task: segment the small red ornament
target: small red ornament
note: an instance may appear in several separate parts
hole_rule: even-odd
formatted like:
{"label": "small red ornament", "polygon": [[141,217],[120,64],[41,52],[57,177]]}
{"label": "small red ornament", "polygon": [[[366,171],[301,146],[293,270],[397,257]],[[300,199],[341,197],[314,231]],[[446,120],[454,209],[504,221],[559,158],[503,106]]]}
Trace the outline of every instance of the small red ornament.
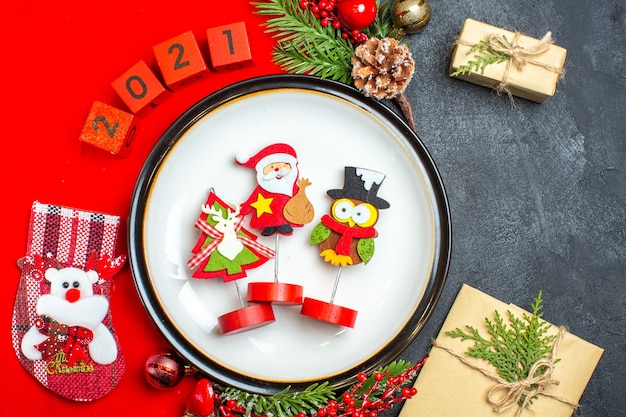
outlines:
{"label": "small red ornament", "polygon": [[214,390],[208,379],[202,378],[197,382],[193,392],[191,394],[187,399],[186,402],[187,411],[198,417],[207,417],[212,415],[214,410],[215,396]]}
{"label": "small red ornament", "polygon": [[168,351],[159,351],[148,358],[145,363],[144,370],[144,375],[148,383],[155,388],[162,389],[171,388],[175,386],[180,382],[187,372],[186,364],[182,358],[174,352]]}
{"label": "small red ornament", "polygon": [[338,17],[344,25],[351,29],[362,29],[368,27],[375,21],[377,13],[377,6],[375,0],[341,0],[337,2],[336,10]]}

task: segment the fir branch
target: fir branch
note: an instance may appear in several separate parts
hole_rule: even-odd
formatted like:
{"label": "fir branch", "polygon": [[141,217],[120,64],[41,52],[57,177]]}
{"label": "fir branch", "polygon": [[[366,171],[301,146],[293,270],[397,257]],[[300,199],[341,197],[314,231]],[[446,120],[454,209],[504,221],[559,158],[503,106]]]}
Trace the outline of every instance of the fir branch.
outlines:
{"label": "fir branch", "polygon": [[385,411],[391,409],[394,405],[411,397],[415,394],[415,390],[402,386],[410,381],[417,373],[427,358],[420,362],[413,364],[400,360],[391,363],[375,372],[368,378],[363,374],[359,374],[357,382],[347,391],[338,398],[328,381],[321,383],[315,383],[309,386],[305,390],[292,392],[289,385],[283,390],[271,396],[256,394],[240,390],[233,387],[217,386],[219,393],[217,397],[221,417],[266,417],[319,416],[322,412],[328,416],[343,417],[353,416],[356,409],[361,410],[361,415],[366,415],[365,411]]}
{"label": "fir branch", "polygon": [[497,51],[491,48],[486,40],[481,40],[470,48],[466,55],[474,54],[473,59],[469,60],[467,64],[461,65],[459,67],[456,71],[450,74],[450,76],[455,77],[461,75],[470,75],[474,72],[478,71],[482,74],[484,74],[485,69],[488,65],[501,63],[508,60],[509,56],[502,52]]}
{"label": "fir branch", "polygon": [[[335,52],[331,49],[325,49],[316,44],[307,45],[308,52],[293,44],[286,43],[280,45],[273,51],[274,62],[285,70],[290,73],[315,75],[321,78],[328,78],[350,84],[352,80],[351,71],[352,66],[351,61],[346,61],[342,55]],[[315,54],[310,52],[315,50]]]}
{"label": "fir branch", "polygon": [[263,416],[288,417],[295,416],[302,412],[306,414],[314,414],[320,408],[324,406],[331,400],[335,400],[335,396],[332,386],[327,382],[319,384],[312,384],[302,391],[296,392],[290,392],[290,386],[279,392],[270,396],[266,396],[242,391],[232,387],[225,387],[222,394],[222,401],[234,400],[239,404],[245,406],[244,417],[257,416]]}
{"label": "fir branch", "polygon": [[377,7],[377,14],[374,22],[368,27],[362,31],[369,37],[375,37],[381,39],[389,36],[392,29],[392,24],[389,15],[390,11],[390,6],[388,1],[383,2],[381,5],[379,0],[376,1]]}
{"label": "fir branch", "polygon": [[258,14],[270,17],[265,24],[267,33],[272,35],[278,42],[273,55],[274,62],[288,72],[292,73],[316,75],[325,78],[329,78],[347,83],[351,82],[351,61],[354,54],[354,46],[347,40],[342,38],[335,28],[322,26],[319,20],[315,18],[310,10],[301,8],[298,0],[272,0],[265,2],[253,2]]}
{"label": "fir branch", "polygon": [[[519,381],[527,378],[531,368],[538,360],[551,358],[552,344],[557,336],[546,334],[552,325],[541,320],[542,300],[542,292],[540,291],[532,306],[532,314],[523,313],[521,319],[515,316],[511,311],[507,310],[508,326],[497,310],[494,314],[494,320],[485,317],[485,324],[489,335],[488,339],[480,335],[478,330],[466,324],[465,329],[458,328],[445,333],[451,337],[459,338],[463,341],[470,340],[475,342],[465,353],[470,356],[485,360],[492,364],[501,378],[509,382]],[[520,403],[526,398],[522,397]],[[543,371],[539,369],[537,374]]]}

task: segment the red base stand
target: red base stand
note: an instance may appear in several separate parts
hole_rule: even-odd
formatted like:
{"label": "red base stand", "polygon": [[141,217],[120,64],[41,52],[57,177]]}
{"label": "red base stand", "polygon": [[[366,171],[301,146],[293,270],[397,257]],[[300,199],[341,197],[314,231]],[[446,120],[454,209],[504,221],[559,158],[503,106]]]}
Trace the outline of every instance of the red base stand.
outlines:
{"label": "red base stand", "polygon": [[303,296],[303,287],[299,285],[273,282],[264,282],[260,283],[248,283],[247,300],[250,302],[283,304],[287,305],[292,304],[302,304]]}
{"label": "red base stand", "polygon": [[230,312],[218,317],[218,323],[222,334],[227,335],[234,334],[258,328],[271,323],[275,321],[275,317],[271,305],[267,304],[257,304]]}
{"label": "red base stand", "polygon": [[301,314],[315,319],[346,327],[354,328],[358,312],[354,310],[331,303],[330,303],[306,297],[302,303]]}

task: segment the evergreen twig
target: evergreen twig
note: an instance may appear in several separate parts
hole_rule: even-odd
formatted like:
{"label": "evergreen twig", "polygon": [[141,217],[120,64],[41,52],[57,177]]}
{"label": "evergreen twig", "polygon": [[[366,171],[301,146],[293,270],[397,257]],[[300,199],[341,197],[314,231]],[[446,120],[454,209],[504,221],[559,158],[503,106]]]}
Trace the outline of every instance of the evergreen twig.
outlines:
{"label": "evergreen twig", "polygon": [[287,417],[295,416],[302,412],[309,414],[313,414],[320,408],[328,403],[328,401],[335,399],[335,395],[332,386],[327,382],[319,384],[312,384],[303,391],[295,392],[290,392],[290,385],[283,390],[271,396],[266,396],[242,391],[232,387],[225,388],[222,394],[223,401],[234,400],[245,408],[244,417],[257,416],[264,416]]}
{"label": "evergreen twig", "polygon": [[342,38],[338,32],[330,26],[326,27],[322,26],[319,20],[315,18],[310,10],[301,8],[298,0],[272,0],[265,2],[253,2],[258,14],[270,17],[265,24],[267,33],[272,35],[278,41],[273,54],[274,62],[288,72],[313,75],[336,80],[346,83],[351,83],[352,56],[354,55],[354,46],[347,40]]}
{"label": "evergreen twig", "polygon": [[466,55],[474,54],[473,58],[466,63],[468,64],[460,65],[456,71],[450,74],[450,76],[455,77],[461,75],[470,75],[474,72],[480,71],[481,75],[484,74],[485,69],[488,65],[501,63],[508,60],[509,56],[502,52],[497,51],[492,48],[486,40],[481,40],[470,48]]}
{"label": "evergreen twig", "polygon": [[[445,333],[451,337],[459,338],[463,341],[473,340],[474,344],[464,353],[473,357],[486,360],[493,365],[501,378],[509,382],[519,381],[527,378],[531,368],[538,360],[551,358],[552,344],[557,337],[553,335],[545,335],[552,325],[542,320],[542,292],[540,291],[532,306],[532,314],[523,313],[521,319],[515,316],[511,311],[507,310],[508,326],[499,312],[495,310],[495,320],[485,319],[485,323],[490,337],[486,338],[480,335],[478,330],[472,326],[466,325],[464,329],[459,328]],[[521,397],[520,404],[524,401],[525,397]]]}
{"label": "evergreen twig", "polygon": [[[330,408],[335,407],[337,417],[351,415],[345,403],[346,394],[355,401],[351,408],[373,408],[382,411],[386,410],[414,394],[402,385],[411,381],[426,359],[414,364],[401,360],[395,361],[381,368],[369,377],[356,383],[338,398],[329,382],[317,383],[312,384],[302,391],[292,391],[290,386],[273,395],[264,395],[251,393],[232,387],[218,387],[220,408],[220,416],[225,417],[259,417],[263,416],[272,417],[315,416],[322,409],[327,410],[330,416]],[[366,399],[369,404],[363,404]],[[233,406],[227,406],[231,401]],[[399,391],[403,393],[398,396]],[[385,379],[379,376],[384,375]]]}
{"label": "evergreen twig", "polygon": [[399,41],[401,37],[398,29],[394,27],[390,17],[390,2],[388,1],[381,3],[377,0],[377,14],[374,23],[363,30],[369,37],[373,37],[381,39],[388,37],[392,37]]}

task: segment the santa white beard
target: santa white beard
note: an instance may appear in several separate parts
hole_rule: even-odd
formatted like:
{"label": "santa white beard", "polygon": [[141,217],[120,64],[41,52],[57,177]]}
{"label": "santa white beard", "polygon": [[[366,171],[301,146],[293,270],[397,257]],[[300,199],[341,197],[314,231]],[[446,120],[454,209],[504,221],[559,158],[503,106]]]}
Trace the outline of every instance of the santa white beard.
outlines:
{"label": "santa white beard", "polygon": [[260,171],[257,172],[257,183],[264,189],[273,193],[283,194],[289,196],[293,196],[293,188],[297,178],[297,171],[294,169],[282,169],[278,171],[272,171],[265,175]]}

